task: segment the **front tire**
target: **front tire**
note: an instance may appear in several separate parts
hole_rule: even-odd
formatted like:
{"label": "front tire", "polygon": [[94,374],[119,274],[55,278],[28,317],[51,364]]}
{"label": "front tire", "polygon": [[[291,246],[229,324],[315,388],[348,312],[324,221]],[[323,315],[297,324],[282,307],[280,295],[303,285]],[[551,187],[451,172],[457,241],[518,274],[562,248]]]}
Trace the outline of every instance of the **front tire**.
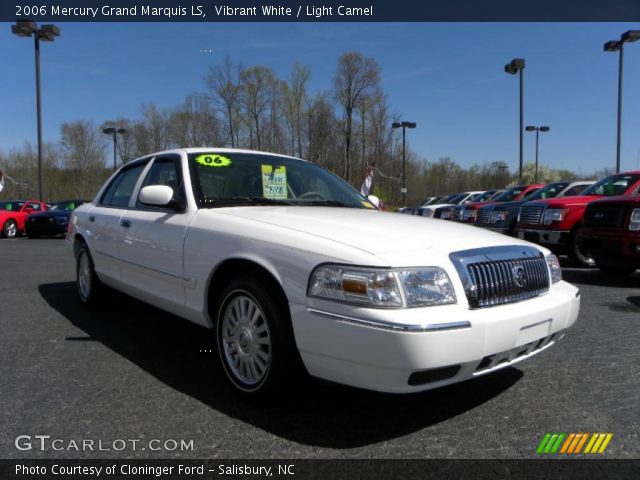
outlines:
{"label": "front tire", "polygon": [[16,221],[12,219],[8,219],[4,224],[2,230],[2,236],[5,238],[14,238],[18,235],[18,230]]}
{"label": "front tire", "polygon": [[595,266],[595,260],[583,249],[581,239],[582,231],[582,227],[580,227],[571,234],[569,248],[569,257],[573,264],[577,266],[586,268]]}
{"label": "front tire", "polygon": [[222,294],[216,312],[216,343],[222,365],[229,380],[236,389],[245,394],[255,397],[271,396],[284,382],[294,363],[288,306],[276,301],[276,297],[265,287],[266,283],[252,277],[242,277],[231,282]]}
{"label": "front tire", "polygon": [[96,275],[94,265],[88,247],[83,243],[78,250],[76,268],[76,284],[78,296],[82,304],[92,307],[98,305],[103,295],[104,288],[102,283]]}

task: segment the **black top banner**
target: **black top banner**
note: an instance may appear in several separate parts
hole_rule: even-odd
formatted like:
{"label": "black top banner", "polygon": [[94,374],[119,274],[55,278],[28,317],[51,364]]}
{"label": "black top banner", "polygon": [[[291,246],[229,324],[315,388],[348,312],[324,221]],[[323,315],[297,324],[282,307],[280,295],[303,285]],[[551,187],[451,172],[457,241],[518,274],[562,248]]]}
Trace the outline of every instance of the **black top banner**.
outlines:
{"label": "black top banner", "polygon": [[0,20],[9,22],[18,19],[27,19],[40,22],[259,22],[485,22],[493,21],[504,22],[540,22],[559,21],[582,22],[617,22],[640,21],[640,0],[395,0],[217,0],[100,0],[96,1],[78,0],[16,0],[0,2]]}

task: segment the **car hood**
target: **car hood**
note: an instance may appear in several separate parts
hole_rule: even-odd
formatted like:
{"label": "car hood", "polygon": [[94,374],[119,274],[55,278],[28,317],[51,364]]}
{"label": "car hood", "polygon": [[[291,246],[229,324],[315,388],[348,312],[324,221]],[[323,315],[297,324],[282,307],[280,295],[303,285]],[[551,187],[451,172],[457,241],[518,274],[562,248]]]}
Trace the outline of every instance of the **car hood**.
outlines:
{"label": "car hood", "polygon": [[70,212],[64,211],[48,211],[46,212],[35,213],[28,216],[31,217],[46,218],[49,217],[68,217],[70,216]]}
{"label": "car hood", "polygon": [[590,203],[604,197],[596,195],[588,195],[586,196],[573,196],[557,198],[534,200],[526,203],[535,204],[542,204],[547,206],[547,208],[563,208],[575,206],[584,206]]}
{"label": "car hood", "polygon": [[465,208],[469,207],[472,209],[478,209],[486,205],[499,203],[500,202],[492,201],[486,201],[484,202],[472,202],[464,206]]}
{"label": "car hood", "polygon": [[525,203],[525,201],[512,201],[510,202],[497,202],[490,205],[491,206],[496,210],[505,210],[514,209],[520,207],[521,205]]}
{"label": "car hood", "polygon": [[618,196],[604,197],[597,200],[597,204],[610,204],[608,203],[617,204],[628,204],[636,206],[640,206],[640,195],[620,195]]}
{"label": "car hood", "polygon": [[362,209],[319,207],[258,206],[252,207],[221,208],[208,211],[270,225],[311,235],[350,246],[374,255],[399,252],[406,252],[433,249],[448,253],[453,251],[492,246],[522,244],[530,245],[526,242],[471,226],[435,219]]}

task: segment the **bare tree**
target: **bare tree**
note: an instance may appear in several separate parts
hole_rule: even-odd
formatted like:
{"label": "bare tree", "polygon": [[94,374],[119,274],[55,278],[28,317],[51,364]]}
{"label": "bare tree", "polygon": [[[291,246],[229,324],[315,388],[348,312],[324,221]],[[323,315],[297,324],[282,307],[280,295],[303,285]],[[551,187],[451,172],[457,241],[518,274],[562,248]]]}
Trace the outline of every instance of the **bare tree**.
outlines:
{"label": "bare tree", "polygon": [[105,156],[106,138],[95,124],[89,121],[77,121],[61,124],[61,138],[60,143],[64,157],[65,167],[75,172],[76,180],[71,192],[79,197],[92,197],[102,181],[101,175],[105,165]]}
{"label": "bare tree", "polygon": [[254,148],[254,134],[257,149],[261,149],[263,142],[261,127],[261,123],[263,115],[271,103],[273,91],[273,85],[275,82],[275,77],[271,69],[263,66],[257,66],[243,70],[240,74],[242,90],[241,103],[248,116],[248,125],[250,128],[250,148]]}
{"label": "bare tree", "polygon": [[171,145],[178,147],[196,147],[213,146],[221,144],[220,126],[217,118],[207,99],[204,95],[194,94],[190,94],[185,99],[184,103],[172,111],[169,116],[168,127],[168,134]]}
{"label": "bare tree", "polygon": [[343,177],[348,181],[352,181],[351,162],[351,151],[352,135],[353,113],[361,97],[371,93],[378,88],[380,81],[380,69],[375,59],[365,57],[359,53],[350,52],[342,55],[339,59],[336,74],[334,78],[334,95],[339,105],[343,108],[345,125],[344,129],[345,147]]}
{"label": "bare tree", "polygon": [[241,94],[240,73],[243,68],[239,65],[235,67],[229,58],[225,57],[222,65],[211,67],[210,71],[205,77],[205,81],[211,92],[211,98],[217,109],[223,113],[226,117],[227,128],[230,142],[232,148],[237,146],[237,126],[239,121],[238,114],[240,107],[240,98]]}

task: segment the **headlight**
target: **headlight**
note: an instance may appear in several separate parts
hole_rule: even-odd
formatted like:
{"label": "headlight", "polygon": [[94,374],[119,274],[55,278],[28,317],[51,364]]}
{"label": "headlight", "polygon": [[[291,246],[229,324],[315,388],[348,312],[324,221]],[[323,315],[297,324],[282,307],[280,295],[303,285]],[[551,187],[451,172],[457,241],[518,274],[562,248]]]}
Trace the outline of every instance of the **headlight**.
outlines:
{"label": "headlight", "polygon": [[495,223],[499,222],[506,221],[509,215],[509,211],[507,210],[503,210],[501,211],[495,211],[491,213],[490,222],[491,223]]}
{"label": "headlight", "polygon": [[464,209],[462,213],[462,217],[461,217],[463,221],[470,220],[475,220],[477,214],[477,210],[475,209]]}
{"label": "headlight", "polygon": [[640,231],[640,208],[636,208],[634,209],[633,209],[630,217],[629,228],[630,231]]}
{"label": "headlight", "polygon": [[543,218],[543,222],[546,226],[554,222],[560,222],[565,218],[569,211],[569,209],[548,209],[545,213]]}
{"label": "headlight", "polygon": [[562,280],[562,274],[559,260],[556,255],[551,254],[546,256],[546,260],[550,273],[551,278],[551,282],[554,283],[558,282]]}
{"label": "headlight", "polygon": [[358,267],[331,265],[323,265],[315,269],[311,274],[308,291],[309,296],[324,298],[331,300],[350,303],[357,303],[377,307],[417,307],[448,304],[456,303],[455,293],[448,275],[441,267],[426,267],[406,269],[384,269],[380,270]]}

